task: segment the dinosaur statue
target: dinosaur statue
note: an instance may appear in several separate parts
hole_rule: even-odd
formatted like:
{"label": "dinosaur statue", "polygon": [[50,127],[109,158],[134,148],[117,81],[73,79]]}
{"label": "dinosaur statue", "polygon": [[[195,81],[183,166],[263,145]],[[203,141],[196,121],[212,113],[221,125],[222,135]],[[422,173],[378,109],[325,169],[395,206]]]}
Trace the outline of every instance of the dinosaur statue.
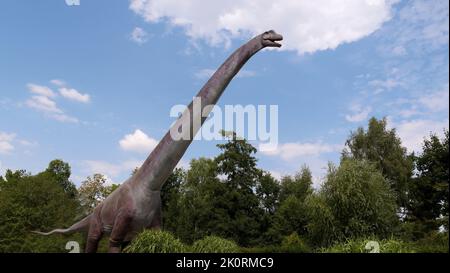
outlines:
{"label": "dinosaur statue", "polygon": [[[82,231],[87,232],[87,238],[85,252],[89,253],[96,252],[100,240],[104,234],[110,234],[109,252],[114,253],[120,252],[122,248],[134,238],[136,234],[147,228],[161,228],[161,201],[160,192],[163,185],[184,154],[196,134],[212,109],[208,106],[215,105],[230,82],[248,60],[256,53],[266,47],[282,47],[278,42],[284,38],[272,30],[255,37],[235,51],[221,66],[213,75],[198,93],[197,98],[201,98],[201,107],[200,116],[194,112],[194,100],[188,107],[159,143],[136,173],[131,177],[94,209],[90,215],[66,229],[56,229],[47,233],[35,231],[40,235],[63,234],[68,234]],[[189,137],[176,140],[172,137],[173,130],[178,131],[187,123],[189,124]],[[193,120],[201,120],[200,124],[195,125]]]}

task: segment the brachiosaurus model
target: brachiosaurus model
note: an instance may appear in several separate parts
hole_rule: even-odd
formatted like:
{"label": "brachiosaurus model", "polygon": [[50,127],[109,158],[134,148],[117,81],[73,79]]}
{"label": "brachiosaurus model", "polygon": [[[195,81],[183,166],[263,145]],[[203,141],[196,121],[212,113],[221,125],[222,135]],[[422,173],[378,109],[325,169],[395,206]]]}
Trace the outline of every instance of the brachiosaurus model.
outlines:
{"label": "brachiosaurus model", "polygon": [[[42,235],[61,234],[67,234],[82,231],[87,232],[86,253],[97,252],[98,243],[104,234],[110,234],[109,252],[115,253],[120,252],[123,246],[134,238],[136,234],[147,228],[161,228],[161,201],[160,192],[162,187],[182,157],[208,115],[212,109],[211,105],[215,105],[225,89],[233,78],[247,61],[256,53],[266,47],[281,47],[278,42],[284,38],[272,30],[255,37],[235,51],[221,66],[213,75],[199,92],[197,98],[201,98],[201,112],[194,111],[194,100],[188,107],[178,120],[174,124],[170,130],[159,143],[136,173],[125,182],[101,203],[97,206],[91,214],[67,229],[57,229],[47,233],[35,232]],[[180,131],[187,122],[190,130],[188,138],[174,139],[171,132]],[[195,120],[200,120],[199,124],[195,125]]]}

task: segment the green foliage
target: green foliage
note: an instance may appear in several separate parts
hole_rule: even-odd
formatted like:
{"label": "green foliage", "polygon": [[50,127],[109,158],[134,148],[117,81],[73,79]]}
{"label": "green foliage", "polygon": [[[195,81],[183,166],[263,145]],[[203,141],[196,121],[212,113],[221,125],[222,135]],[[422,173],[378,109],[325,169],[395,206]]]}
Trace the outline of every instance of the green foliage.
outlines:
{"label": "green foliage", "polygon": [[129,253],[183,253],[187,252],[187,247],[178,239],[174,237],[171,233],[158,230],[147,230],[142,232],[133,240],[129,246],[124,249],[124,252]]}
{"label": "green foliage", "polygon": [[94,174],[92,177],[88,176],[86,180],[82,182],[81,186],[78,190],[78,195],[81,205],[84,210],[84,214],[87,215],[93,211],[97,205],[105,199],[115,190],[120,186],[115,184],[110,185],[106,185],[107,180],[105,176],[101,174]]}
{"label": "green foliage", "polygon": [[305,235],[307,231],[306,228],[308,222],[307,213],[304,202],[297,197],[293,195],[291,195],[281,203],[275,215],[274,220],[274,227],[281,235],[285,235],[290,234],[294,232],[303,235]]}
{"label": "green foliage", "polygon": [[167,181],[163,186],[161,193],[163,228],[168,231],[172,232],[176,232],[178,227],[179,219],[178,219],[180,211],[180,199],[182,195],[181,191],[182,183],[184,180],[186,175],[184,169],[176,168],[170,176]]}
{"label": "green foliage", "polygon": [[335,218],[332,208],[328,205],[325,198],[323,194],[313,194],[306,199],[305,204],[305,209],[307,213],[308,217],[308,222],[307,227],[309,240],[316,246],[324,246],[332,244],[332,242],[340,240],[343,238],[342,230]]}
{"label": "green foliage", "polygon": [[242,248],[241,247],[240,252],[247,253],[309,253],[313,250],[306,244],[304,240],[299,237],[295,232],[290,235],[284,237],[281,244],[274,244],[260,247]]}
{"label": "green foliage", "polygon": [[235,253],[239,252],[239,248],[237,244],[233,241],[225,239],[215,236],[208,236],[204,238],[195,242],[191,248],[194,253]]}
{"label": "green foliage", "polygon": [[57,182],[70,197],[75,198],[77,194],[76,186],[72,183],[69,179],[71,175],[71,168],[69,164],[59,159],[57,159],[50,162],[45,172],[53,176],[54,178]]}
{"label": "green foliage", "polygon": [[[408,220],[414,223],[414,238],[423,238],[428,232],[437,231],[439,226],[444,225],[448,231],[448,220],[449,172],[449,132],[445,131],[445,137],[441,140],[435,135],[431,135],[429,139],[424,139],[423,149],[423,153],[417,157],[416,162],[418,174],[411,182],[410,189],[410,202],[408,207],[409,211]],[[442,214],[443,219],[439,219]]]}
{"label": "green foliage", "polygon": [[279,204],[273,217],[273,223],[265,237],[270,237],[272,243],[279,243],[282,237],[294,233],[300,234],[301,236],[305,236],[307,232],[308,216],[308,211],[305,205],[305,199],[312,194],[312,176],[310,170],[304,165],[299,172],[294,177],[288,176],[283,177],[280,188]]}
{"label": "green foliage", "polygon": [[281,181],[280,203],[282,202],[290,196],[294,196],[303,202],[306,198],[308,196],[312,193],[312,176],[311,172],[307,166],[302,166],[301,170],[294,177],[288,176],[283,177]]}
{"label": "green foliage", "polygon": [[449,233],[447,232],[431,232],[425,237],[413,243],[416,247],[416,252],[421,253],[449,253]]}
{"label": "green foliage", "polygon": [[227,216],[222,208],[227,205],[223,197],[225,190],[225,185],[218,180],[217,176],[216,165],[215,161],[210,159],[201,158],[196,160],[191,160],[190,167],[185,176],[185,180],[180,189],[180,195],[178,199],[170,202],[167,213],[174,216],[163,225],[166,227],[185,242],[192,243],[210,234],[220,234],[224,232],[228,221]]}
{"label": "green foliage", "polygon": [[262,172],[256,166],[257,161],[254,155],[256,149],[244,139],[238,139],[234,133],[226,143],[217,145],[222,152],[215,159],[218,174],[224,176],[223,182],[225,186],[225,191],[220,195],[215,195],[215,199],[222,199],[219,204],[213,206],[216,208],[220,208],[228,219],[227,223],[223,223],[223,230],[219,233],[212,233],[224,237],[231,238],[241,245],[247,245],[254,244],[257,240],[260,233],[261,225],[261,220],[264,212],[260,205],[260,201],[255,190],[258,186]]}
{"label": "green foliage", "polygon": [[338,169],[331,168],[327,176],[327,180],[323,187],[323,194],[327,203],[330,207],[333,213],[335,219],[340,227],[345,237],[357,237],[369,234],[377,234],[381,236],[385,236],[389,235],[392,228],[396,223],[396,208],[395,199],[393,194],[381,173],[371,164],[365,161],[349,160],[344,160]]}
{"label": "green foliage", "polygon": [[79,235],[69,237],[55,236],[51,238],[32,234],[31,231],[38,230],[48,230],[58,227],[70,226],[76,219],[80,212],[77,200],[72,198],[71,194],[65,191],[61,186],[60,181],[57,176],[46,171],[33,176],[22,171],[7,171],[5,177],[0,186],[0,252],[67,252],[64,248],[68,240],[80,240]]}
{"label": "green foliage", "polygon": [[439,233],[435,232],[424,238],[418,241],[406,241],[396,238],[392,238],[380,240],[376,237],[372,237],[346,240],[345,242],[339,243],[327,248],[319,249],[319,252],[330,253],[368,253],[372,248],[367,244],[372,241],[379,243],[379,252],[382,253],[449,253],[449,248],[448,233]]}
{"label": "green foliage", "polygon": [[310,250],[308,246],[299,236],[299,235],[295,232],[290,235],[285,237],[282,242],[281,247],[282,252],[289,253],[305,253],[310,252]]}
{"label": "green foliage", "polygon": [[357,131],[352,133],[346,143],[347,148],[343,152],[342,160],[349,158],[360,160],[366,160],[374,163],[377,169],[379,169],[396,194],[396,199],[399,206],[406,206],[407,202],[408,182],[411,178],[414,167],[413,160],[414,155],[408,155],[406,149],[401,144],[401,140],[397,135],[395,129],[387,129],[387,119],[378,120],[375,118],[370,119],[367,131],[360,127]]}
{"label": "green foliage", "polygon": [[270,173],[263,173],[259,180],[259,183],[257,187],[257,194],[262,206],[267,213],[271,216],[275,213],[277,206],[279,202],[279,196],[281,188],[277,180],[272,177]]}
{"label": "green foliage", "polygon": [[406,242],[401,241],[393,238],[389,239],[379,240],[375,237],[368,237],[370,238],[358,239],[349,239],[344,242],[336,244],[330,247],[320,249],[319,252],[326,253],[370,253],[373,249],[369,242],[376,242],[379,246],[379,253],[415,253],[416,251],[414,244]]}
{"label": "green foliage", "polygon": [[326,180],[319,195],[308,200],[308,205],[310,213],[310,217],[308,228],[312,241],[319,245],[326,245],[336,240],[347,238],[353,238],[362,237],[373,234],[383,237],[389,236],[397,222],[395,197],[392,192],[381,173],[370,163],[366,161],[359,161],[351,159],[347,159],[342,161],[339,167],[330,166]]}
{"label": "green foliage", "polygon": [[248,190],[255,185],[256,178],[260,175],[260,171],[256,167],[257,160],[253,155],[257,150],[244,139],[238,138],[234,132],[233,134],[225,144],[218,144],[217,147],[223,152],[216,157],[218,174],[219,173],[227,176],[227,181],[233,188],[240,187]]}
{"label": "green foliage", "polygon": [[[165,231],[146,231],[138,235],[125,252],[166,253],[180,252],[223,253],[248,252],[265,253],[301,253],[313,251],[355,253],[367,252],[366,245],[368,241],[380,242],[381,252],[391,253],[406,252],[448,252],[448,185],[449,181],[448,130],[442,140],[433,135],[424,141],[423,153],[416,157],[417,176],[412,178],[412,156],[407,154],[394,130],[386,130],[386,120],[371,119],[367,130],[360,128],[350,136],[338,167],[330,164],[327,176],[320,190],[314,191],[312,187],[312,176],[310,170],[304,165],[295,176],[285,176],[279,181],[263,170],[257,168],[255,155],[256,149],[244,139],[238,139],[234,133],[227,134],[230,140],[218,146],[221,152],[215,159],[200,158],[192,160],[188,170],[176,169],[162,188],[163,227]],[[36,175],[32,175],[23,170],[15,171],[8,170],[0,180],[0,252],[68,252],[64,248],[68,240],[83,242],[82,234],[66,237],[59,235],[47,237],[31,234],[32,229],[46,231],[56,228],[69,226],[81,218],[116,189],[118,185],[107,186],[105,177],[98,173],[84,181],[78,191],[69,179],[71,171],[68,164],[60,160],[53,160],[46,170]],[[100,244],[100,252],[107,249],[108,241],[105,237]],[[400,220],[397,214],[400,208],[406,212],[406,218]],[[443,224],[446,229],[445,233],[436,232]]]}

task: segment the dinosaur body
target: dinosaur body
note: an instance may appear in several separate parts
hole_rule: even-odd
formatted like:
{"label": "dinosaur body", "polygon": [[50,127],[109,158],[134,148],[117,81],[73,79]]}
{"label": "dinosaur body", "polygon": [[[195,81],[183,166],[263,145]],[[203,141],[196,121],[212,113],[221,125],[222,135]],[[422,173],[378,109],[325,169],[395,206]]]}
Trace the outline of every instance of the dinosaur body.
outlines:
{"label": "dinosaur body", "polygon": [[[282,36],[272,31],[268,31],[254,38],[235,51],[221,66],[208,81],[196,96],[201,99],[201,112],[196,114],[193,110],[194,101],[189,105],[183,114],[174,124],[171,129],[164,137],[135,174],[125,182],[94,209],[93,213],[71,227],[67,229],[57,229],[48,233],[36,232],[43,235],[64,234],[81,231],[87,232],[86,252],[96,252],[98,244],[103,235],[110,234],[109,252],[120,252],[123,245],[133,239],[136,234],[147,228],[161,228],[161,203],[160,192],[163,185],[184,154],[196,134],[212,109],[206,107],[216,104],[225,89],[233,78],[247,61],[256,53],[266,47],[281,47],[276,41],[282,40]],[[183,124],[189,124],[189,139],[174,140],[170,132],[180,130]],[[198,119],[202,122],[196,125],[194,121]]]}

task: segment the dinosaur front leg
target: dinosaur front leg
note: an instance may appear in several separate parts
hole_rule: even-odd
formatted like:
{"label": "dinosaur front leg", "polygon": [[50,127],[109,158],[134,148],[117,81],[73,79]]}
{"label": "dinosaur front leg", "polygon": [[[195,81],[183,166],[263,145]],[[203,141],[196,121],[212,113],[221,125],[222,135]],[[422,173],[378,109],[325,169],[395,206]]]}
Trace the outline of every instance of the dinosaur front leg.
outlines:
{"label": "dinosaur front leg", "polygon": [[133,218],[132,214],[128,211],[124,211],[126,212],[120,213],[117,216],[111,233],[109,247],[109,253],[120,253],[123,245],[125,243],[124,240],[128,232]]}

